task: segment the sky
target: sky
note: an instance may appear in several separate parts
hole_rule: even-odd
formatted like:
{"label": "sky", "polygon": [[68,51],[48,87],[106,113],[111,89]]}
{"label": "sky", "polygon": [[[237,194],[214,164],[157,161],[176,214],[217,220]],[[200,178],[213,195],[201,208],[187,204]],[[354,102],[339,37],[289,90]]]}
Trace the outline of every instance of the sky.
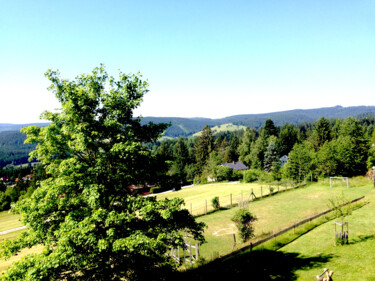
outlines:
{"label": "sky", "polygon": [[62,78],[72,79],[81,73],[89,73],[102,62],[110,75],[117,76],[119,70],[125,73],[136,73],[140,71],[149,84],[149,91],[134,115],[166,117],[197,117],[218,118],[241,114],[263,113],[296,109],[305,109],[335,106],[375,105],[375,0],[354,1],[350,0],[272,1],[265,0],[203,1],[146,1],[76,1],[35,1],[0,0],[0,123],[24,123],[43,122],[39,117],[44,110],[54,111],[60,107],[53,93],[46,90],[50,83],[43,75],[49,69],[59,70]]}

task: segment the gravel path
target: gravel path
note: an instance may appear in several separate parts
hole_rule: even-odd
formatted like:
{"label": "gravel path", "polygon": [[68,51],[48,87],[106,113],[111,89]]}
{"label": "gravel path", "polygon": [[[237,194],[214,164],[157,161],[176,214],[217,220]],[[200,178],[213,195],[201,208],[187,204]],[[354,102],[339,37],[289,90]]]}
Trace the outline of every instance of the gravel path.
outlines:
{"label": "gravel path", "polygon": [[23,226],[15,228],[2,231],[0,231],[0,235],[6,234],[12,232],[17,231],[23,229],[27,228],[25,227],[27,226]]}

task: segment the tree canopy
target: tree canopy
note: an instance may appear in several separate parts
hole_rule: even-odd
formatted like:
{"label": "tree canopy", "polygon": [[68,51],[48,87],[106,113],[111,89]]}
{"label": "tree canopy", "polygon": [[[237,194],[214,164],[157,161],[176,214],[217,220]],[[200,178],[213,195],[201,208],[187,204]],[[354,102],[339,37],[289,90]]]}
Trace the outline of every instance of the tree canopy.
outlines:
{"label": "tree canopy", "polygon": [[37,158],[46,169],[47,177],[34,192],[31,197],[17,204],[16,210],[21,212],[23,221],[29,228],[16,240],[2,242],[0,249],[0,255],[6,258],[17,253],[22,248],[40,244],[44,246],[44,250],[39,254],[25,257],[11,266],[2,278],[6,280],[100,280],[155,280],[176,268],[176,263],[165,253],[172,247],[183,247],[182,230],[190,233],[197,241],[204,242],[202,231],[204,224],[196,222],[186,209],[181,209],[184,200],[179,199],[160,201],[150,198],[134,196],[128,186],[140,184],[152,184],[157,162],[151,151],[143,145],[148,142],[154,142],[166,128],[165,124],[149,124],[141,125],[140,118],[133,117],[133,110],[141,103],[143,96],[147,91],[148,84],[138,75],[130,75],[119,73],[118,79],[108,75],[103,66],[93,69],[92,74],[82,74],[71,81],[60,78],[59,72],[50,70],[45,73],[52,84],[49,89],[55,94],[61,104],[61,111],[54,113],[45,111],[41,117],[51,122],[49,126],[42,128],[31,126],[23,130],[27,135],[27,142],[38,145],[29,158]]}

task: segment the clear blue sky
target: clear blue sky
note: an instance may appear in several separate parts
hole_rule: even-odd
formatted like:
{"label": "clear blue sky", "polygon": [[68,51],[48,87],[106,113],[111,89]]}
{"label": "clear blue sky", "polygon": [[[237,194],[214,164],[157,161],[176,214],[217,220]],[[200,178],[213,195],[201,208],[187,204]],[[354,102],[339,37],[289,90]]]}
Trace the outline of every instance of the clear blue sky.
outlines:
{"label": "clear blue sky", "polygon": [[346,106],[375,105],[375,0],[354,1],[350,0],[272,1],[175,1],[34,1],[0,0],[0,90],[1,96],[0,123],[24,123],[37,122],[42,111],[59,107],[54,95],[46,90],[49,83],[44,74],[48,68],[59,69],[63,78],[72,78],[81,73],[89,72],[103,62],[110,74],[117,75],[117,69],[127,73],[141,71],[150,84],[150,90],[137,114],[148,116],[208,117],[215,118],[239,114],[262,113],[300,108],[313,108],[340,105]]}

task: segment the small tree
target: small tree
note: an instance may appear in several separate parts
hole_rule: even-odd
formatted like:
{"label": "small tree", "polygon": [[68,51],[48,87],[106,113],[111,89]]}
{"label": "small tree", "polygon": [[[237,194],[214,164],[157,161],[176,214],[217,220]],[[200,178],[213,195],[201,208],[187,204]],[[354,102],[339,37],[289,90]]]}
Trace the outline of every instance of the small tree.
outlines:
{"label": "small tree", "polygon": [[[344,222],[344,218],[352,213],[352,208],[351,204],[347,203],[347,201],[343,193],[341,195],[331,199],[329,199],[329,207],[333,209],[334,214],[336,218],[341,218],[341,222],[339,223],[335,222],[335,232],[336,245],[341,244],[341,245],[349,243],[348,242],[348,231],[344,232],[344,226],[345,224],[348,228],[348,224]],[[336,225],[342,226],[341,227],[341,232],[337,233],[336,230]]]}
{"label": "small tree", "polygon": [[245,242],[254,237],[254,229],[253,224],[257,219],[256,217],[252,215],[250,211],[240,208],[235,214],[232,218],[231,220],[235,223],[239,232],[239,234],[243,242]]}
{"label": "small tree", "polygon": [[212,206],[215,210],[218,210],[220,207],[219,197],[215,196],[217,197],[215,197],[211,200]]}

